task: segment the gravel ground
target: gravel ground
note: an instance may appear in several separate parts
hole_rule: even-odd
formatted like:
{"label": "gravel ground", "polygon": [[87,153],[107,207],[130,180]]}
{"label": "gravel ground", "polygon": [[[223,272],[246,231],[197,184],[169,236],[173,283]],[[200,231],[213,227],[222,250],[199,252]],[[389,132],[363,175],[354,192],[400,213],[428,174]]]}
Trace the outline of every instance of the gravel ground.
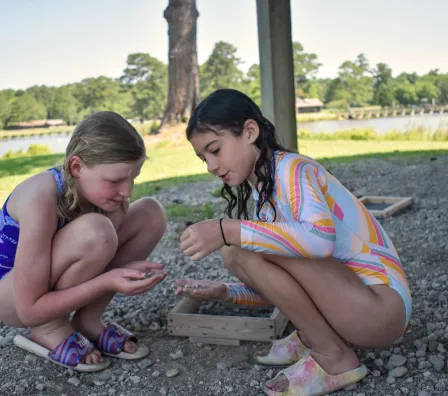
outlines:
{"label": "gravel ground", "polygon": [[[193,344],[184,338],[168,336],[166,326],[166,316],[177,300],[173,293],[173,280],[178,277],[231,280],[229,273],[222,268],[218,253],[196,263],[183,257],[178,245],[178,238],[185,226],[185,219],[170,222],[167,232],[150,259],[166,264],[170,272],[168,279],[148,294],[131,298],[116,297],[105,314],[106,321],[114,321],[134,331],[152,349],[148,358],[137,362],[114,360],[107,370],[94,374],[81,374],[64,369],[24,352],[12,345],[12,337],[20,331],[0,323],[0,395],[142,395],[199,396],[222,395],[262,395],[263,383],[275,375],[276,371],[255,365],[251,357],[255,349],[260,347],[262,343],[244,342],[239,347]],[[446,211],[448,204],[448,185],[447,181],[448,157],[380,160],[378,159],[360,161],[346,165],[330,165],[331,171],[357,195],[386,195],[411,196],[415,198],[413,208],[382,222],[400,253],[410,283],[414,305],[411,323],[403,337],[387,350],[358,351],[361,360],[370,370],[369,375],[359,383],[334,394],[343,396],[388,395],[448,395],[448,379],[446,363],[448,343],[448,266],[446,261],[448,226]],[[159,190],[156,197],[166,204],[172,203],[195,204],[210,202],[220,207],[220,199],[212,197],[211,193],[219,186],[220,182],[204,182]]]}

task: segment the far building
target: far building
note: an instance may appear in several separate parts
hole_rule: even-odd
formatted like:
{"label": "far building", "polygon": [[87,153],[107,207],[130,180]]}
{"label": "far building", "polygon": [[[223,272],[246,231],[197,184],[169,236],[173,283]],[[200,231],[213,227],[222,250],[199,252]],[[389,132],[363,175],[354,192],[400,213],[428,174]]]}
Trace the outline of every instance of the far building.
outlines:
{"label": "far building", "polygon": [[307,98],[303,99],[301,98],[297,98],[296,101],[296,112],[299,113],[305,113],[320,112],[323,108],[323,104],[320,99],[316,98]]}

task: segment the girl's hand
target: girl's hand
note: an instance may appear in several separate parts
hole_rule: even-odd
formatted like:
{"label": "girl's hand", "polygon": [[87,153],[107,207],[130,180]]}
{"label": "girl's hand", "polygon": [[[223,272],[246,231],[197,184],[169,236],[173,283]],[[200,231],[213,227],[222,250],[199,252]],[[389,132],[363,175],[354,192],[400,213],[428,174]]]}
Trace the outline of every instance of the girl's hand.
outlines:
{"label": "girl's hand", "polygon": [[180,295],[187,298],[199,300],[218,301],[223,301],[227,299],[229,291],[227,286],[225,284],[207,280],[188,280],[180,279],[175,281],[178,286],[176,290],[176,295]]}
{"label": "girl's hand", "polygon": [[148,291],[165,279],[167,272],[166,270],[151,276],[151,272],[145,273],[145,272],[130,268],[115,268],[101,275],[105,278],[105,281],[109,289],[114,292],[119,292],[127,296],[132,296],[144,293]]}
{"label": "girl's hand", "polygon": [[162,264],[141,260],[143,261],[136,261],[130,262],[123,267],[133,269],[146,273],[153,272],[157,273],[158,272],[163,272],[164,268],[166,267]]}
{"label": "girl's hand", "polygon": [[180,240],[181,244],[180,245],[183,251],[184,255],[191,257],[194,260],[200,260],[215,251],[220,249],[224,244],[220,229],[219,219],[213,219],[194,224],[187,228],[181,236]]}

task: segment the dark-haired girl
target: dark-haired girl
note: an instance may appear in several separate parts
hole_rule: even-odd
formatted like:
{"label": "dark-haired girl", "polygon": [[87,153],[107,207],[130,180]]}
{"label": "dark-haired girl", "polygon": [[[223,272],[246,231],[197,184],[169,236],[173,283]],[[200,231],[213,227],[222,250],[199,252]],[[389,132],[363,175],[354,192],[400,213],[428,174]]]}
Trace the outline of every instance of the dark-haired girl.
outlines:
{"label": "dark-haired girl", "polygon": [[[408,285],[397,251],[383,228],[361,203],[333,176],[316,161],[285,149],[277,141],[274,127],[250,98],[237,90],[223,89],[212,93],[193,112],[187,128],[187,137],[199,158],[207,164],[208,171],[224,181],[222,195],[228,201],[227,218],[210,220],[191,225],[181,236],[181,247],[186,255],[197,261],[222,248],[223,263],[243,284],[222,284],[206,281],[179,281],[178,294],[192,298],[224,300],[242,303],[271,304],[279,308],[299,330],[282,340],[275,341],[267,351],[260,351],[255,358],[262,364],[291,365],[266,384],[265,393],[269,395],[323,395],[359,381],[368,373],[347,343],[367,348],[381,348],[389,346],[401,335],[409,322],[412,306]],[[247,205],[249,199],[255,199],[254,220],[249,220]],[[204,290],[191,289],[185,286],[199,283],[209,287]]]}

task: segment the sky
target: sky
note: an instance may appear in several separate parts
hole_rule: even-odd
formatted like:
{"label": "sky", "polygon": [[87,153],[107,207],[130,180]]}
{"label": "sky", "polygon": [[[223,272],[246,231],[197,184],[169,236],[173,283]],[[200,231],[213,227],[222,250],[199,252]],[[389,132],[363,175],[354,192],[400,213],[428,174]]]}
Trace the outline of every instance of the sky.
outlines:
{"label": "sky", "polygon": [[[0,88],[24,89],[33,85],[57,86],[91,77],[104,76],[119,77],[125,67],[128,53],[146,52],[168,64],[168,25],[162,14],[169,0],[0,0]],[[301,42],[307,52],[316,53],[322,65],[318,77],[335,77],[341,64],[346,60],[354,60],[358,54],[364,53],[372,65],[383,61],[392,68],[394,76],[404,71],[422,74],[437,68],[442,72],[448,72],[448,24],[445,19],[448,14],[448,0],[309,0],[291,0],[293,40]],[[237,54],[245,63],[240,67],[245,71],[254,63],[259,63],[256,15],[256,0],[197,0],[198,18],[198,56],[200,65],[208,58],[216,42],[225,40],[239,49]]]}

